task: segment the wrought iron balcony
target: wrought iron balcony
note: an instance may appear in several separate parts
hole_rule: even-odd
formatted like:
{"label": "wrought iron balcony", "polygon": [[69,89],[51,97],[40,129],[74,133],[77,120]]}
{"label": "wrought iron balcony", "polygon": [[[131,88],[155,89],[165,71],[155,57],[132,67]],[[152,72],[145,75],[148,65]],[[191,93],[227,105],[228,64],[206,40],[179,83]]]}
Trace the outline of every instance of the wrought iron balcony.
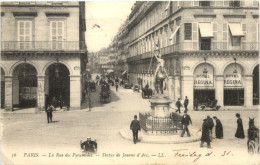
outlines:
{"label": "wrought iron balcony", "polygon": [[[160,51],[162,55],[170,54],[175,52],[192,51],[258,51],[258,42],[243,42],[237,43],[233,45],[231,43],[225,42],[184,42],[175,44],[165,47],[161,48]],[[151,51],[149,51],[141,54],[137,54],[133,55],[126,60],[130,61],[133,61],[147,58],[151,58],[153,56],[153,52]]]}
{"label": "wrought iron balcony", "polygon": [[86,50],[85,42],[73,41],[62,41],[64,42],[56,41],[32,41],[28,42],[10,41],[4,41],[2,42],[1,43],[1,51],[65,51]]}

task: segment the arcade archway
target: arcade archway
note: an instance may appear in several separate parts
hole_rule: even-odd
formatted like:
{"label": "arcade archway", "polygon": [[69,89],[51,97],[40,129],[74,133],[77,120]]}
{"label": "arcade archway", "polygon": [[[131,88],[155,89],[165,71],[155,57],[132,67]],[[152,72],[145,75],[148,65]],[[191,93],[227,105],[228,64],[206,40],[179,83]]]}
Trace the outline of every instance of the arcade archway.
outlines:
{"label": "arcade archway", "polygon": [[30,64],[26,63],[22,63],[24,64],[20,64],[14,68],[13,75],[13,88],[12,92],[13,106],[15,108],[24,108],[35,107],[37,103],[36,104],[37,96],[37,72],[35,67]]}
{"label": "arcade archway", "polygon": [[259,65],[258,65],[254,68],[253,73],[253,105],[259,105]]}
{"label": "arcade archway", "polygon": [[227,106],[240,106],[244,105],[244,83],[243,85],[244,77],[244,72],[242,66],[236,63],[232,63],[225,68],[224,73],[224,105]]}
{"label": "arcade archway", "polygon": [[4,108],[5,102],[5,73],[3,69],[1,67],[1,108]]}
{"label": "arcade archway", "polygon": [[69,78],[70,73],[69,70],[64,64],[60,63],[56,63],[51,65],[47,68],[45,75],[46,73],[45,84],[45,96],[46,94],[45,101],[45,106],[49,105],[47,104],[52,104],[56,107],[64,108],[65,107],[70,106],[70,76]]}
{"label": "arcade archway", "polygon": [[214,77],[215,73],[214,69],[212,65],[208,63],[201,63],[203,64],[199,64],[194,70],[194,74],[193,72],[194,78],[194,102],[196,102],[199,104],[206,104],[210,102],[215,100],[215,81]]}

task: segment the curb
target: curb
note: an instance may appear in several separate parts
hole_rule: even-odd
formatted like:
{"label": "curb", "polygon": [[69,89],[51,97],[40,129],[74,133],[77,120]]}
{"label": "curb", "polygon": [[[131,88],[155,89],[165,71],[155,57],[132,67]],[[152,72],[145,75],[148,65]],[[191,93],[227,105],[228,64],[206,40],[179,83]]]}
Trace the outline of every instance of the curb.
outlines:
{"label": "curb", "polygon": [[[168,140],[167,142],[167,140],[163,141],[159,141],[155,140],[155,141],[144,140],[144,137],[139,138],[141,139],[139,143],[143,143],[158,144],[175,144],[190,143],[200,141],[200,138],[199,137],[191,139],[180,140],[172,141]],[[120,130],[119,133],[122,138],[129,141],[133,141],[131,140],[133,139],[126,136],[122,133],[122,130]],[[153,135],[145,135],[148,136],[155,136]]]}

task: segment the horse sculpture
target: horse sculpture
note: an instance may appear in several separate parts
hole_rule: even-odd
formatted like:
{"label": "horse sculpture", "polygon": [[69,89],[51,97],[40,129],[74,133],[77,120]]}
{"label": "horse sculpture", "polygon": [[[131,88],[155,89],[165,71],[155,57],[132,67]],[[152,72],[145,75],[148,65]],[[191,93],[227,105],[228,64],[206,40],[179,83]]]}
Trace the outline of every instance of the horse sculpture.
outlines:
{"label": "horse sculpture", "polygon": [[250,119],[252,118],[249,118],[249,122],[248,137],[248,143],[247,141],[248,150],[249,154],[258,154],[259,152],[259,129],[255,127],[254,122],[254,118]]}

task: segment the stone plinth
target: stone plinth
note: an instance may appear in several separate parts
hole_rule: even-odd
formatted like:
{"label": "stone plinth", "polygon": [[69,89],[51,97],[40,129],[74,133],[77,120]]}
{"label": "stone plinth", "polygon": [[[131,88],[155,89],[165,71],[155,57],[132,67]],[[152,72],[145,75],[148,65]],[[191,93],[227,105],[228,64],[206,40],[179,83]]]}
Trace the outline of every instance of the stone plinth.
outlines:
{"label": "stone plinth", "polygon": [[169,98],[169,97],[164,96],[160,95],[157,95],[153,97],[149,100],[151,104],[151,115],[154,117],[170,117],[169,109],[170,105],[171,101],[172,102]]}

